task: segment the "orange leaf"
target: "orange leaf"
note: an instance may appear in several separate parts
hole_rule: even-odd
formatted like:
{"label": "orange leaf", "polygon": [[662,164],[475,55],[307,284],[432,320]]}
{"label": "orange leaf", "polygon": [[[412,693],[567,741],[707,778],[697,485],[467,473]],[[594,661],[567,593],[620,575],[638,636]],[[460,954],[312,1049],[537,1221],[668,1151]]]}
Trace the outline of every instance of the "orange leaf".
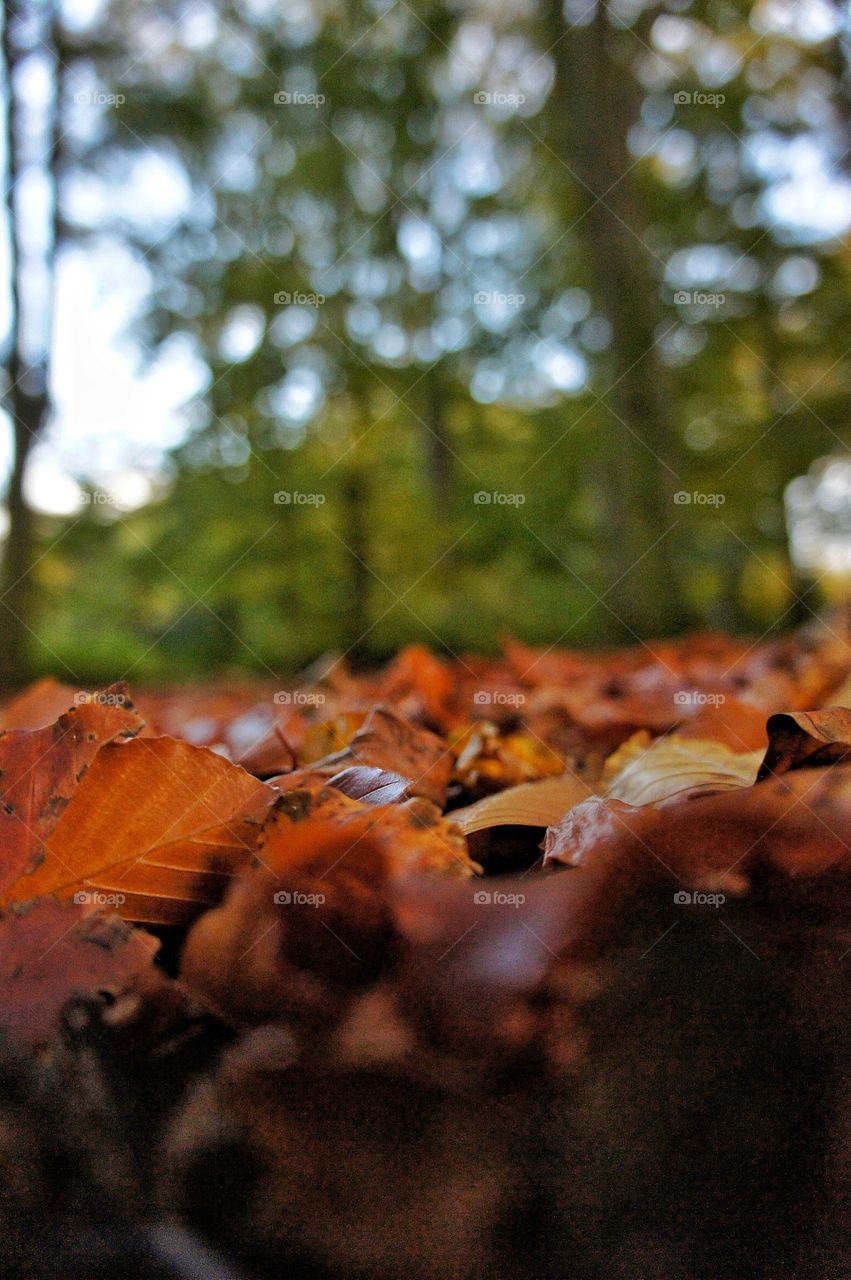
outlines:
{"label": "orange leaf", "polygon": [[102,747],[115,739],[131,736],[141,729],[143,722],[126,701],[125,686],[114,686],[103,695],[88,695],[94,700],[84,702],[60,716],[56,722],[38,730],[11,730],[0,733],[0,895],[20,876],[29,872],[40,857],[44,840],[56,826],[88,767]]}
{"label": "orange leaf", "polygon": [[[20,877],[7,898],[20,901],[51,892],[63,898],[87,888],[146,898],[147,921],[175,915],[172,907],[161,913],[156,907],[157,899],[183,901],[190,915],[194,904],[208,904],[220,898],[225,876],[247,861],[263,815],[278,793],[214,752],[168,737],[137,740],[101,751],[46,844],[42,862],[32,874]],[[134,918],[139,904],[118,903],[123,913]]]}

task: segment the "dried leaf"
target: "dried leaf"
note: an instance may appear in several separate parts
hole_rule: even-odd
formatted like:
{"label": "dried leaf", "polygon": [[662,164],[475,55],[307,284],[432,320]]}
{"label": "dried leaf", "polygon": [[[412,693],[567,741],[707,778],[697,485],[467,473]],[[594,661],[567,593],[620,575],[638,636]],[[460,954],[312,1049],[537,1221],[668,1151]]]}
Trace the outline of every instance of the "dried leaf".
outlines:
{"label": "dried leaf", "polygon": [[[74,892],[98,889],[114,894],[143,895],[149,907],[143,918],[152,922],[163,918],[154,905],[159,898],[183,903],[183,917],[221,897],[224,877],[248,861],[263,816],[278,793],[216,753],[165,737],[138,740],[102,749],[45,845],[43,860],[31,874],[19,877],[5,899],[19,901],[50,893],[69,898]],[[118,904],[128,916],[139,909],[139,902]],[[164,915],[173,921],[172,907]]]}
{"label": "dried leaf", "polygon": [[160,943],[145,932],[132,928],[112,913],[88,912],[80,905],[43,898],[24,911],[12,911],[0,918],[0,1029],[33,1048],[43,1045],[57,1028],[62,1007],[74,997],[96,997],[102,992],[117,993],[127,988],[152,962]]}
{"label": "dried leaf", "polygon": [[442,808],[446,798],[446,790],[452,771],[452,756],[443,739],[430,731],[405,721],[386,708],[375,707],[354,734],[345,749],[319,762],[325,767],[333,765],[337,771],[350,765],[366,765],[401,774],[411,779],[410,792],[427,798]]}
{"label": "dried leaf", "polygon": [[719,891],[731,896],[746,891],[753,876],[760,874],[763,893],[772,880],[782,876],[781,895],[788,905],[805,902],[824,910],[831,919],[846,920],[851,901],[851,851],[847,839],[851,817],[851,767],[841,765],[828,769],[800,769],[780,778],[707,796],[675,797],[658,804],[631,806],[617,800],[594,798],[579,805],[546,834],[544,860],[592,870],[612,899],[604,914],[610,924],[624,885],[632,880],[661,881],[669,893],[681,888]]}
{"label": "dried leaf", "polygon": [[456,683],[451,668],[422,645],[414,644],[402,649],[382,674],[378,693],[381,701],[390,700],[400,714],[424,719],[445,731],[458,717],[452,706],[456,697]]}
{"label": "dried leaf", "polygon": [[361,727],[366,717],[366,712],[352,711],[312,726],[307,730],[299,757],[300,765],[310,765],[344,751],[348,746],[357,730]]}
{"label": "dried leaf", "polygon": [[737,752],[764,750],[767,739],[765,710],[728,694],[722,704],[706,705],[698,708],[697,714],[677,727],[676,736],[680,739],[690,738],[718,742]]}
{"label": "dried leaf", "polygon": [[377,805],[394,803],[410,797],[411,780],[397,773],[366,766],[352,766],[332,776],[328,781],[328,785],[337,789],[350,798]]}
{"label": "dried leaf", "polygon": [[772,715],[767,722],[769,744],[759,769],[758,780],[773,774],[782,774],[805,764],[809,766],[835,763],[851,755],[851,710],[839,707],[832,707],[820,711],[806,712],[785,712]]}
{"label": "dried leaf", "polygon": [[367,820],[373,829],[393,833],[393,866],[395,874],[427,872],[454,877],[468,877],[480,869],[469,857],[464,834],[457,824],[442,815],[435,805],[421,797],[414,797],[401,803],[374,805],[355,800],[334,788],[322,788],[285,793],[276,801],[265,823],[258,847],[259,857],[266,859],[266,848],[271,848],[273,859],[284,857],[292,836],[292,825],[320,818],[329,826],[348,827]]}
{"label": "dried leaf", "polygon": [[372,980],[394,961],[395,937],[386,884],[399,870],[399,846],[392,830],[376,821],[383,811],[365,806],[343,824],[311,817],[295,825],[277,810],[270,815],[259,854],[260,865],[233,885],[221,906],[203,916],[190,933],[182,959],[182,976],[214,1009],[236,1022],[254,1023],[289,1017],[325,1020],[337,1013],[351,991]]}
{"label": "dried leaf", "polygon": [[751,785],[754,781],[761,756],[760,752],[737,753],[717,742],[681,738],[674,734],[654,740],[644,731],[630,737],[606,762],[600,788],[603,795],[634,805],[654,803],[681,792],[693,795],[727,788]]}
{"label": "dried leaf", "polygon": [[41,856],[43,842],[56,826],[90,764],[105,745],[138,733],[143,724],[127,699],[125,685],[115,685],[101,694],[93,695],[61,716],[55,723],[38,730],[7,730],[0,733],[0,896],[20,876],[29,872]]}
{"label": "dried leaf", "polygon": [[3,729],[21,729],[34,730],[50,725],[75,704],[75,696],[78,691],[75,687],[63,684],[53,677],[49,676],[33,682],[7,703],[0,714],[0,723]]}
{"label": "dried leaf", "polygon": [[492,827],[510,825],[545,827],[553,825],[573,806],[593,794],[592,789],[575,774],[564,774],[560,777],[546,778],[522,784],[484,797],[470,805],[447,813],[446,817],[460,827],[467,835]]}
{"label": "dried leaf", "polygon": [[515,786],[544,777],[561,775],[565,769],[565,759],[536,736],[525,731],[502,733],[496,725],[489,722],[480,722],[469,726],[461,733],[450,738],[456,758],[452,777],[469,793],[476,795]]}

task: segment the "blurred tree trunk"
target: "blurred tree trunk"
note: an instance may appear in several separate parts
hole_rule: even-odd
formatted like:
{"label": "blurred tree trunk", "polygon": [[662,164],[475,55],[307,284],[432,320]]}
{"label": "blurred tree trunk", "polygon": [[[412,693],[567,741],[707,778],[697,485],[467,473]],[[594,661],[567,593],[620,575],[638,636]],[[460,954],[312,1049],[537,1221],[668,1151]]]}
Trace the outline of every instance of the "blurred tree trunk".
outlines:
{"label": "blurred tree trunk", "polygon": [[566,31],[560,0],[550,0],[556,76],[553,94],[556,146],[569,173],[574,174],[585,209],[576,227],[586,246],[597,293],[612,330],[611,358],[612,390],[603,400],[612,410],[607,492],[612,581],[618,584],[608,600],[627,630],[661,635],[682,628],[689,620],[678,572],[682,567],[682,539],[675,525],[689,509],[675,506],[672,495],[681,487],[671,401],[655,346],[660,315],[658,284],[643,237],[645,223],[630,169],[635,160],[628,150],[627,135],[634,118],[628,71],[612,54],[618,34],[609,24],[606,3],[598,2],[589,24]]}
{"label": "blurred tree trunk", "polygon": [[[13,460],[6,498],[9,524],[0,579],[0,603],[4,608],[0,621],[0,682],[7,685],[25,682],[31,674],[32,569],[35,561],[35,518],[25,498],[24,481],[30,454],[48,419],[50,410],[49,369],[50,313],[38,317],[42,339],[34,343],[32,330],[28,335],[30,351],[24,346],[25,290],[26,269],[22,261],[21,213],[16,200],[16,187],[22,172],[22,141],[26,126],[19,82],[19,68],[30,51],[21,34],[22,21],[28,16],[19,0],[4,0],[2,51],[4,77],[7,89],[5,140],[7,167],[4,199],[9,241],[11,292],[11,316],[6,359],[7,380],[3,400],[11,421]],[[48,10],[45,31],[37,37],[38,43],[47,48],[53,80],[52,100],[45,126],[46,150],[44,169],[52,199],[50,238],[45,264],[52,293],[55,258],[59,237],[58,175],[61,143],[60,108],[61,83],[57,20]]]}

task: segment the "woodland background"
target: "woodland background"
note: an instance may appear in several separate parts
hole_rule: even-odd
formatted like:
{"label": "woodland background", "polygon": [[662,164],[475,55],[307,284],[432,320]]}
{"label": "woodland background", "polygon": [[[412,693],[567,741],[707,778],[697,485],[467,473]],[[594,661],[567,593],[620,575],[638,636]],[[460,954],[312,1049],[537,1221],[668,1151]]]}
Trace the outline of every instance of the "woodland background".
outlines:
{"label": "woodland background", "polygon": [[[235,670],[289,673],[327,649],[374,661],[415,639],[449,652],[494,649],[508,630],[533,643],[616,644],[704,624],[757,633],[790,626],[818,606],[823,586],[796,579],[788,559],[783,487],[820,456],[848,448],[850,152],[848,9],[813,0],[730,3],[552,0],[170,2],[6,0],[3,39],[5,210],[3,329],[8,481],[0,675],[6,682],[49,670],[66,680],[163,680]],[[108,339],[132,367],[140,391],[118,395],[98,343]],[[165,377],[172,400],[145,419],[146,387]]]}

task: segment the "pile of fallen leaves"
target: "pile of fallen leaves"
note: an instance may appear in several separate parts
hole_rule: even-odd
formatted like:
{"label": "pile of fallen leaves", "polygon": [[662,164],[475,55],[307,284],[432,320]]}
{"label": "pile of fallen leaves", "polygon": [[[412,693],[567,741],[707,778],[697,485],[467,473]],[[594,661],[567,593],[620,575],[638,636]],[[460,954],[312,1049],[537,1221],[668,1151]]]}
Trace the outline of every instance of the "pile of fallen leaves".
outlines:
{"label": "pile of fallen leaves", "polygon": [[[377,674],[359,675],[329,658],[285,690],[248,683],[174,691],[80,690],[45,679],[7,701],[0,718],[0,1023],[12,1056],[0,1093],[0,1178],[13,1180],[0,1220],[30,1275],[41,1275],[38,1246],[19,1236],[22,1206],[71,1251],[71,1272],[96,1240],[113,1275],[116,1223],[140,1256],[165,1248],[151,1223],[187,1224],[251,1272],[322,1277],[563,1276],[696,1277],[845,1275],[849,1172],[845,1123],[851,852],[851,652],[846,621],[835,616],[786,637],[756,644],[710,633],[601,655],[507,644],[502,660],[443,659],[413,645]],[[86,1133],[59,1158],[31,1118],[55,1088],[69,1099],[58,1128]],[[28,1176],[12,1177],[22,1146],[30,1153]],[[69,1192],[43,1186],[64,1166]]]}

